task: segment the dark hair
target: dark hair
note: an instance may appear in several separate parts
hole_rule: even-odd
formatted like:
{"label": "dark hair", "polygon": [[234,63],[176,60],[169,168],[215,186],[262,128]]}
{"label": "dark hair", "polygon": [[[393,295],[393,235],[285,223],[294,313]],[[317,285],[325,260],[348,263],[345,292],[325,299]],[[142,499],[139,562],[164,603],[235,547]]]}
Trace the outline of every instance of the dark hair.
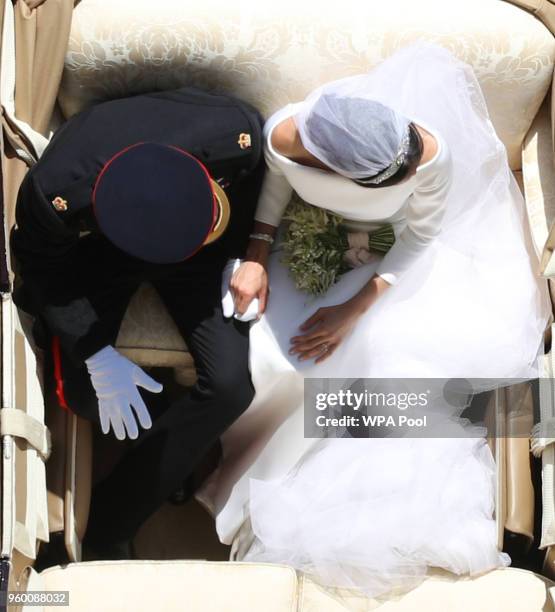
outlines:
{"label": "dark hair", "polygon": [[[359,185],[371,188],[375,188],[391,186],[401,182],[419,163],[422,157],[423,151],[423,142],[421,137],[412,121],[409,125],[409,145],[407,154],[402,164],[394,175],[380,183],[375,184],[371,183],[359,183],[357,179],[354,179]],[[378,177],[379,174],[373,175]]]}

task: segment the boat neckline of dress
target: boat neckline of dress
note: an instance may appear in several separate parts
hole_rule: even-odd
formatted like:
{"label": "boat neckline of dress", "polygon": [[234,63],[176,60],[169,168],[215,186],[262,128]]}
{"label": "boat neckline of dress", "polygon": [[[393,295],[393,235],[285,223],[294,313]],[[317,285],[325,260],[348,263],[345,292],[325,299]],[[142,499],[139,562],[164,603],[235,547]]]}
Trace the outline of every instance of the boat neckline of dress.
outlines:
{"label": "boat neckline of dress", "polygon": [[[273,154],[282,159],[289,164],[327,175],[336,175],[342,178],[346,178],[356,185],[357,184],[337,172],[327,170],[320,168],[299,163],[282,154],[275,149],[272,144],[271,139],[274,128],[282,122],[291,117],[295,113],[286,114],[270,128],[267,135],[266,142],[269,149]],[[431,159],[417,167],[416,173],[418,173],[432,165],[439,157],[443,148],[441,140],[437,132],[424,122],[414,119],[413,122],[427,131],[434,137],[437,145],[436,151],[434,155]],[[290,108],[294,109],[299,104],[291,103],[282,109],[283,110]],[[415,178],[416,174],[409,178],[408,182]]]}

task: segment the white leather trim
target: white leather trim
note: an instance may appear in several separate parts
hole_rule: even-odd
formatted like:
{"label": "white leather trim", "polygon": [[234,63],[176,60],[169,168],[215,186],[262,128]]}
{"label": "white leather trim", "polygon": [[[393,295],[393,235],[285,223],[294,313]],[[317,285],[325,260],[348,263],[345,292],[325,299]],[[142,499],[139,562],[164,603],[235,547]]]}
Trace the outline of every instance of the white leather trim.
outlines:
{"label": "white leather trim", "polygon": [[[2,443],[2,524],[1,535],[2,539],[1,550],[2,556],[11,556],[14,541],[15,521],[15,460],[14,456],[15,448],[13,436],[7,435],[1,437]],[[2,381],[1,398],[2,406],[9,406],[14,404],[15,398],[15,387],[12,344],[13,334],[11,299],[10,295],[3,295],[0,302],[2,334],[1,340],[2,344],[1,350],[2,362]]]}
{"label": "white leather trim", "polygon": [[0,434],[23,438],[34,448],[39,452],[44,460],[48,459],[51,449],[51,444],[50,433],[45,425],[39,420],[19,409],[7,408],[2,408],[0,411]]}
{"label": "white leather trim", "polygon": [[[29,558],[35,558],[39,540],[49,540],[46,478],[44,461],[50,450],[49,432],[44,425],[44,410],[42,390],[38,378],[36,357],[22,330],[17,311],[10,294],[3,294],[1,300],[2,320],[2,403],[0,411],[0,433],[2,437],[4,477],[3,481],[2,520],[2,554],[10,557],[14,548]],[[26,445],[15,445],[16,437],[28,440]],[[17,397],[21,406],[15,410]],[[23,477],[19,472],[24,465]]]}

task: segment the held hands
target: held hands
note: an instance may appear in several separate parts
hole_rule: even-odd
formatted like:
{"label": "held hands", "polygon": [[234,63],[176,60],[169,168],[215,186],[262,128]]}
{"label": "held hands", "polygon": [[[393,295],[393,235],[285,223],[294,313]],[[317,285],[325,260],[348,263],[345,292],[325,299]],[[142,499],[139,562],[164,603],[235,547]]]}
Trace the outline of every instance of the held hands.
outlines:
{"label": "held hands", "polygon": [[137,389],[138,386],[155,393],[162,391],[163,386],[148,375],[138,366],[123,356],[111,346],[106,346],[85,361],[98,399],[100,420],[103,433],[107,434],[112,426],[116,438],[122,440],[127,437],[134,439],[138,437],[139,432],[137,422],[145,429],[151,428],[152,422],[147,408]]}
{"label": "held hands", "polygon": [[222,307],[224,317],[228,318],[232,316],[241,321],[250,321],[261,315],[266,307],[268,288],[267,272],[262,264],[251,261],[244,262],[240,259],[228,260],[222,275]]}

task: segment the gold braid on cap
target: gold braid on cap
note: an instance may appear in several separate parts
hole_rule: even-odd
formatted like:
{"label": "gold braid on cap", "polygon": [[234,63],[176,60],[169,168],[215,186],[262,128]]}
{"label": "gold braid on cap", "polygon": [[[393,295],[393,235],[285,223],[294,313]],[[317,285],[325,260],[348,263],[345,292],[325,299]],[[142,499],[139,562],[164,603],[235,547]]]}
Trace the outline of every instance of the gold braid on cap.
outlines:
{"label": "gold braid on cap", "polygon": [[400,168],[404,162],[408,153],[410,142],[410,122],[407,126],[406,130],[395,158],[391,164],[386,168],[373,177],[360,179],[355,179],[356,182],[362,184],[379,184],[393,176]]}
{"label": "gold braid on cap", "polygon": [[230,217],[230,206],[228,198],[223,189],[215,180],[211,179],[211,182],[218,213],[212,229],[210,233],[205,240],[203,244],[206,245],[211,243],[218,239],[224,232],[227,227]]}

